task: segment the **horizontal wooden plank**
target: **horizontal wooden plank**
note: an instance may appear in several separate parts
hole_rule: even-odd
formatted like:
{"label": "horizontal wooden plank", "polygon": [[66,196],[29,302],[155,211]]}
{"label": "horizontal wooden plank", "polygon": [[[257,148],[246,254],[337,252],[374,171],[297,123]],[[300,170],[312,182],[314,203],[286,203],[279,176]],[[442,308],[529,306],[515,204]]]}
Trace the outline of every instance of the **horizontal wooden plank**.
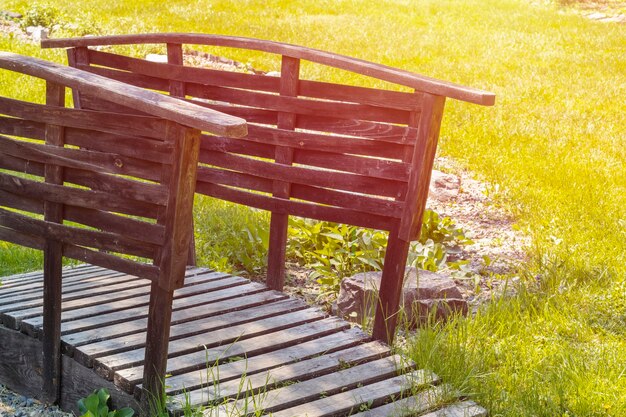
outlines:
{"label": "horizontal wooden plank", "polygon": [[32,139],[43,140],[45,139],[45,123],[28,120],[0,116],[0,134],[24,137]]}
{"label": "horizontal wooden plank", "polygon": [[200,162],[222,168],[249,174],[273,180],[283,180],[288,179],[290,183],[294,183],[335,189],[371,195],[378,195],[388,197],[400,197],[407,184],[400,181],[390,180],[348,173],[303,167],[286,165],[220,152],[201,150],[200,155]]}
{"label": "horizontal wooden plank", "polygon": [[[343,192],[299,184],[291,184],[291,197],[306,201],[339,207],[350,208],[366,213],[389,217],[399,218],[402,212],[402,203],[394,200],[375,198],[352,193]],[[272,181],[264,178],[260,178],[253,175],[204,167],[198,167],[198,183],[206,182],[219,185],[225,185],[240,188],[245,188],[268,193],[272,191]]]}
{"label": "horizontal wooden plank", "polygon": [[409,111],[358,104],[331,101],[315,100],[284,96],[216,86],[212,86],[186,82],[185,87],[185,92],[188,96],[245,106],[303,115],[372,121],[400,124],[409,124]]}
{"label": "horizontal wooden plank", "polygon": [[279,78],[261,75],[241,73],[203,68],[175,65],[164,63],[158,63],[111,53],[103,52],[89,49],[89,64],[117,69],[151,77],[169,80],[197,83],[271,92],[278,92],[279,84]]}
{"label": "horizontal wooden plank", "polygon": [[[408,391],[419,389],[427,386],[437,380],[430,373],[419,370],[414,372],[342,392],[293,407],[284,409],[273,413],[273,417],[327,417],[348,414],[357,410],[363,405],[367,407],[376,407],[389,400],[392,396],[397,398]],[[436,398],[436,393],[441,391],[440,386],[422,391],[429,398]]]}
{"label": "horizontal wooden plank", "polygon": [[56,47],[157,43],[169,43],[222,46],[255,50],[289,56],[295,58],[302,59],[372,77],[413,88],[433,94],[445,96],[482,105],[493,105],[495,101],[495,95],[489,92],[435,79],[403,70],[342,55],[284,43],[251,38],[206,34],[163,33],[165,34],[156,34],[115,35],[96,37],[88,37],[69,39],[48,39],[42,40],[42,46],[47,48]]}
{"label": "horizontal wooden plank", "polygon": [[169,97],[150,91],[145,90],[59,64],[30,57],[23,56],[8,52],[1,52],[0,57],[0,67],[37,77],[90,94],[102,97],[121,105],[132,107],[150,114],[187,126],[217,134],[236,137],[245,135],[247,131],[244,120],[209,110]]}
{"label": "horizontal wooden plank", "polygon": [[[277,293],[262,293],[260,294],[253,294],[246,298],[259,299],[263,298],[266,303],[254,305],[248,308],[242,308],[242,297],[233,299],[223,303],[225,313],[207,317],[203,314],[198,314],[199,318],[186,322],[173,324],[170,329],[170,353],[179,354],[186,349],[197,350],[198,346],[220,343],[220,333],[208,334],[208,333],[279,315],[284,318],[284,314],[297,311],[306,308],[306,304],[298,300],[286,300]],[[143,356],[143,350],[146,340],[145,331],[86,344],[76,347],[74,351],[74,358],[85,365],[91,367],[94,358],[113,355],[125,352],[125,355],[116,355],[126,360],[136,359],[138,352]],[[173,340],[181,340],[174,345]],[[234,306],[239,309],[233,311]]]}
{"label": "horizontal wooden plank", "polygon": [[[40,269],[31,272],[13,275],[2,278],[3,283],[0,289],[0,298],[24,291],[28,292],[35,288],[41,288],[43,284],[43,273]],[[82,263],[81,265],[63,267],[63,284],[70,286],[80,283],[81,277],[83,274],[89,279],[93,276],[106,274],[99,267]]]}
{"label": "horizontal wooden plank", "polygon": [[[487,417],[486,410],[478,406],[473,401],[465,401],[439,408],[435,411],[427,412],[433,406],[427,397],[427,393],[433,393],[433,391],[428,391],[425,393],[419,393],[414,396],[403,398],[376,408],[365,411],[352,415],[352,417],[386,417],[390,416],[405,417],[410,417],[418,415],[421,417]],[[433,394],[438,395],[437,390]]]}
{"label": "horizontal wooden plank", "polygon": [[[65,320],[80,319],[81,324],[72,324],[71,321],[63,322],[62,329],[64,336],[64,341],[75,346],[96,342],[102,340],[124,336],[129,334],[145,332],[147,320],[147,313],[145,306],[149,300],[148,292],[142,294],[138,294],[130,301],[121,300],[113,306],[104,305],[92,308],[84,308],[71,311],[64,315]],[[266,290],[262,285],[251,284],[246,281],[229,280],[224,280],[218,285],[214,284],[211,291],[206,290],[174,300],[172,322],[175,324],[189,321],[199,318],[212,316],[216,314],[215,303],[255,294]],[[97,326],[89,326],[87,319],[98,315],[102,316],[101,323]],[[36,325],[41,326],[43,320],[37,320]],[[197,310],[202,305],[202,311]]]}
{"label": "horizontal wooden plank", "polygon": [[20,231],[24,233],[35,235],[65,243],[83,246],[148,258],[153,258],[156,254],[157,246],[145,242],[141,242],[116,234],[68,226],[36,219],[3,209],[0,209],[0,225]]}
{"label": "horizontal wooden plank", "polygon": [[[330,396],[360,386],[370,384],[393,377],[408,370],[412,369],[413,365],[402,360],[401,356],[395,355],[362,364],[347,367],[326,375],[319,376],[302,382],[297,379],[290,379],[291,383],[279,388],[266,390],[263,385],[245,393],[236,401],[219,406],[228,414],[234,415],[241,414],[245,415],[254,412],[272,413],[279,410],[295,406],[309,401],[313,401],[326,396]],[[250,379],[246,378],[242,386],[244,390],[248,388]]]}
{"label": "horizontal wooden plank", "polygon": [[99,251],[94,251],[86,248],[68,244],[63,244],[63,255],[66,257],[76,259],[81,261],[126,273],[154,281],[158,278],[159,269],[154,265],[122,258]]}
{"label": "horizontal wooden plank", "polygon": [[[158,78],[186,82],[269,92],[279,93],[279,78],[262,75],[241,73],[203,68],[185,67],[163,63],[150,62],[145,60],[93,50],[89,50],[89,64],[113,68]],[[299,80],[299,95],[323,99],[357,103],[406,110],[419,110],[420,102],[419,97],[414,94],[392,91],[305,80]]]}
{"label": "horizontal wooden plank", "polygon": [[[297,326],[323,319],[325,314],[314,309],[304,309],[285,314],[274,315],[269,317],[242,324],[236,324],[213,330],[209,333],[192,336],[170,341],[168,349],[168,357],[174,362],[183,355],[190,355],[198,352],[202,354],[207,350],[230,345],[234,343],[243,343],[247,340],[264,335],[268,335]],[[112,378],[113,372],[143,364],[145,348],[141,348],[105,356],[96,355],[91,357],[94,361],[94,368],[98,374],[108,379]]]}
{"label": "horizontal wooden plank", "polygon": [[144,136],[162,140],[165,136],[165,121],[154,117],[146,117],[113,113],[98,112],[87,110],[46,106],[3,97],[0,97],[0,114],[8,115],[37,122],[111,133],[121,135],[129,135]]}
{"label": "horizontal wooden plank", "polygon": [[407,139],[404,143],[399,141],[383,140],[376,138],[362,138],[298,131],[292,131],[250,124],[249,129],[249,135],[244,138],[236,139],[231,139],[231,143],[239,140],[250,141],[290,147],[295,149],[314,150],[336,153],[343,153],[401,160],[407,146],[415,144]]}
{"label": "horizontal wooden plank", "polygon": [[[64,132],[65,144],[105,152],[113,150],[117,154],[160,163],[171,164],[172,147],[164,142],[143,137],[133,136],[129,134],[120,135],[92,130],[67,127]],[[45,123],[15,118],[0,117],[0,134],[4,134],[40,140],[45,140]]]}
{"label": "horizontal wooden plank", "polygon": [[[96,271],[92,273],[85,273],[81,276],[79,281],[71,280],[72,277],[63,276],[63,290],[62,299],[67,300],[84,296],[84,290],[89,289],[96,291],[108,291],[101,288],[114,283],[116,284],[127,283],[132,286],[134,281],[144,281],[137,278],[121,273],[109,270],[106,274],[100,271]],[[24,308],[37,305],[41,305],[43,296],[43,281],[37,281],[21,291],[8,291],[0,290],[0,311],[10,306],[20,305]]]}
{"label": "horizontal wooden plank", "polygon": [[260,195],[208,183],[198,183],[196,187],[196,192],[240,204],[274,212],[286,213],[297,216],[340,223],[352,224],[356,226],[367,227],[382,230],[389,230],[395,221],[393,217],[386,217],[343,208],[324,206]]}
{"label": "horizontal wooden plank", "polygon": [[[390,352],[388,347],[376,341],[355,346],[281,366],[272,368],[263,372],[244,372],[237,378],[224,381],[222,377],[222,369],[211,369],[206,372],[212,372],[217,380],[219,372],[220,383],[216,386],[210,385],[202,389],[188,390],[173,397],[173,409],[183,404],[189,404],[193,406],[199,406],[209,403],[221,402],[227,398],[239,399],[249,393],[255,394],[260,390],[269,390],[324,375],[330,374],[340,369],[345,369],[359,364],[388,356]],[[261,400],[265,401],[266,397],[263,393]]]}
{"label": "horizontal wooden plank", "polygon": [[50,146],[11,139],[5,136],[0,135],[0,146],[2,146],[2,153],[15,157],[31,160],[36,162],[96,172],[103,172],[127,175],[149,180],[159,180],[162,165],[134,158],[124,157],[117,154]]}
{"label": "horizontal wooden plank", "polygon": [[[166,188],[161,185],[137,181],[120,176],[116,176],[92,171],[86,171],[81,169],[64,168],[64,182],[90,188],[97,191],[113,192],[117,195],[127,198],[162,205],[167,201],[166,197]],[[44,163],[34,161],[0,153],[0,168],[17,172],[43,177],[44,173]]]}
{"label": "horizontal wooden plank", "polygon": [[[76,277],[63,275],[63,297],[71,297],[72,294],[85,288],[96,287],[104,285],[112,276],[121,281],[117,282],[128,282],[139,278],[126,276],[122,273],[110,271],[106,274],[100,272],[84,273],[84,278],[76,281]],[[43,296],[43,281],[38,281],[32,283],[20,291],[8,289],[4,289],[0,291],[0,308],[4,308],[5,304],[14,304],[17,302],[32,302],[32,300],[41,300]]]}
{"label": "horizontal wooden plank", "polygon": [[[90,283],[86,282],[81,286],[75,286],[71,292],[67,287],[63,289],[62,300],[69,306],[67,302],[86,298],[96,296],[113,293],[123,290],[138,288],[145,288],[148,284],[146,280],[139,279],[125,274],[112,272],[106,279]],[[41,291],[34,296],[32,294],[24,297],[15,297],[11,302],[3,303],[0,307],[0,313],[7,312],[15,312],[43,305],[43,292]]]}
{"label": "horizontal wooden plank", "polygon": [[159,206],[149,203],[126,199],[107,192],[80,189],[45,183],[12,176],[0,173],[0,189],[4,190],[11,193],[33,199],[41,199],[62,204],[70,202],[74,206],[111,211],[132,215],[151,218],[156,218]]}
{"label": "horizontal wooden plank", "polygon": [[[244,374],[249,376],[270,370],[277,367],[296,363],[308,359],[350,348],[366,341],[369,337],[357,328],[352,328],[315,339],[301,342],[296,345],[285,347],[254,356],[241,358],[220,364],[218,368],[210,364],[209,369],[205,368],[172,376],[168,380],[168,387],[166,387],[168,394],[181,394],[185,392],[193,393],[194,402],[197,400],[203,402],[207,400],[206,393],[207,386],[212,386],[217,373],[219,370],[219,380],[223,383],[230,381],[239,381]],[[141,394],[141,384],[135,390],[136,396]]]}
{"label": "horizontal wooden plank", "polygon": [[[328,318],[309,323],[240,341],[237,341],[225,346],[217,347],[168,359],[167,370],[168,374],[174,375],[204,368],[209,364],[226,362],[232,358],[243,356],[250,357],[301,343],[306,341],[342,331],[349,327],[346,323],[336,318]],[[134,388],[141,380],[143,373],[143,366],[139,366],[121,370],[115,373],[115,383],[128,392],[132,392]]]}
{"label": "horizontal wooden plank", "polygon": [[[300,165],[307,165],[311,167],[335,170],[371,177],[406,182],[411,168],[408,164],[396,161],[336,153],[334,148],[338,148],[337,152],[350,150],[341,145],[337,146],[329,142],[324,151],[304,150],[295,148],[293,162]],[[276,145],[239,139],[233,139],[218,137],[206,137],[202,144],[201,149],[209,151],[225,152],[249,156],[274,159]],[[366,141],[382,151],[387,156],[398,156],[405,151],[399,147],[395,151],[391,145]],[[366,154],[370,152],[353,150],[353,154]],[[290,147],[289,142],[281,146]],[[320,144],[319,149],[325,148]]]}
{"label": "horizontal wooden plank", "polygon": [[[110,255],[105,253],[92,251],[78,246],[67,244],[63,244],[63,256],[107,268],[112,268],[118,271],[134,275],[151,280],[155,280],[158,276],[158,268],[152,265],[140,263]],[[11,229],[0,226],[0,240],[5,240],[23,246],[35,249],[43,250],[45,243],[45,239],[40,236],[32,235],[24,233]]]}
{"label": "horizontal wooden plank", "polygon": [[66,145],[78,146],[82,148],[102,152],[114,153],[119,155],[153,162],[167,164],[172,164],[173,149],[171,145],[165,142],[144,137],[133,136],[129,133],[121,135],[85,129],[79,129],[70,127],[65,129],[65,141]]}

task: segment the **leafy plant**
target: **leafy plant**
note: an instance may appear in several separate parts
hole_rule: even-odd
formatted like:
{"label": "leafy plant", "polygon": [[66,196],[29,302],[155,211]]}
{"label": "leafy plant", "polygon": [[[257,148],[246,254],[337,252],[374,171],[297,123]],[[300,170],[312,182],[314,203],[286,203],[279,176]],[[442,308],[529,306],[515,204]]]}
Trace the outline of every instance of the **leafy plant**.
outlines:
{"label": "leafy plant", "polygon": [[107,389],[102,388],[98,390],[94,390],[94,392],[88,396],[79,400],[77,404],[82,417],[132,417],[134,414],[134,410],[128,406],[118,410],[109,410],[109,405],[110,395]]}
{"label": "leafy plant", "polygon": [[60,23],[61,19],[61,13],[57,8],[49,4],[39,3],[36,2],[31,4],[29,9],[24,14],[21,24],[25,28],[31,26],[40,26],[49,28],[56,24]]}
{"label": "leafy plant", "polygon": [[[382,270],[386,249],[388,233],[384,232],[328,222],[320,222],[298,218],[290,218],[288,255],[305,266],[314,270],[310,277],[318,282],[321,287],[320,298],[334,297],[338,292],[342,279],[357,273]],[[426,210],[420,241],[411,244],[408,260],[408,265],[432,271],[436,271],[447,266],[448,253],[458,253],[461,245],[473,243],[457,225],[448,217],[442,217],[430,210]]]}

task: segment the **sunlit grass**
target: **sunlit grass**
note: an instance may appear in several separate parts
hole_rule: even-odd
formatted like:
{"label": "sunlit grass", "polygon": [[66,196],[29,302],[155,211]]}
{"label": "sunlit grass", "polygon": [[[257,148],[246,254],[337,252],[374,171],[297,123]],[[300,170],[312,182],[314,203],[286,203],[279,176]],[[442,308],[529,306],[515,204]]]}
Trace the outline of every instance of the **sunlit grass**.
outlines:
{"label": "sunlit grass", "polygon": [[[626,70],[624,25],[588,21],[578,13],[547,2],[497,0],[296,1],[148,1],[106,2],[102,0],[87,0],[79,2],[48,1],[60,10],[63,19],[97,33],[132,33],[166,31],[201,32],[255,37],[300,44],[362,58],[496,92],[497,105],[489,109],[449,100],[442,128],[440,154],[453,157],[483,178],[501,186],[497,200],[516,216],[521,229],[533,237],[531,256],[518,296],[489,304],[474,317],[420,331],[409,349],[415,360],[472,394],[496,416],[626,416],[626,169]],[[233,234],[248,222],[268,221],[262,214],[232,211],[221,203],[201,205],[196,228],[200,236],[199,248],[213,248],[215,253],[229,253],[237,240]],[[4,273],[37,267],[28,253],[3,247],[0,262]],[[63,62],[62,51],[47,51],[0,38],[0,48]],[[266,70],[277,70],[277,60],[256,54],[228,51],[229,57]],[[0,89],[11,94],[38,97],[29,83],[2,75]],[[8,0],[2,8],[25,12],[32,4],[28,0]],[[231,260],[201,258],[203,262],[236,270]],[[305,77],[321,78],[321,68],[306,64]],[[355,81],[340,71],[331,76],[346,82]]]}

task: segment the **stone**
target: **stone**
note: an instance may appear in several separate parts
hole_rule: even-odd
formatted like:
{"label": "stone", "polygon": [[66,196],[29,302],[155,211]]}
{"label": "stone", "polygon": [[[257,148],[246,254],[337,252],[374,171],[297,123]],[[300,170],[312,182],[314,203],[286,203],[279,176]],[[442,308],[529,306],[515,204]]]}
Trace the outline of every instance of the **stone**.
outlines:
{"label": "stone", "polygon": [[[406,314],[407,322],[412,328],[427,321],[430,313],[434,314],[436,319],[445,319],[452,313],[467,314],[468,305],[461,292],[449,275],[411,268],[406,268],[401,305]],[[373,317],[377,303],[377,298],[380,288],[382,272],[365,272],[342,280],[337,301],[337,312],[339,316],[355,322],[362,322],[364,317]]]}
{"label": "stone", "polygon": [[167,55],[150,53],[151,54],[147,54],[145,59],[148,61],[152,62],[161,63],[167,63],[168,59]]}
{"label": "stone", "polygon": [[34,41],[39,41],[43,39],[47,39],[49,34],[49,30],[47,28],[40,26],[30,26],[26,28],[26,33],[30,36],[31,36]]}
{"label": "stone", "polygon": [[461,183],[460,178],[456,175],[444,173],[440,171],[432,170],[431,179],[429,187],[429,198],[439,201],[447,201],[457,196],[459,192]]}
{"label": "stone", "polygon": [[11,19],[20,19],[24,16],[21,14],[16,12],[8,11],[0,11],[0,16],[3,15]]}

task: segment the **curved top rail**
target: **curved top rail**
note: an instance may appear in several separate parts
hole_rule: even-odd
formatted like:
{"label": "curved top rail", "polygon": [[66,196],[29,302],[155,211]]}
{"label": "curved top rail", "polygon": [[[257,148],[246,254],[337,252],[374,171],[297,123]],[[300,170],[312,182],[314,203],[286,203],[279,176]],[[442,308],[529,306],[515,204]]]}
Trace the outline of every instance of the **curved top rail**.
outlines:
{"label": "curved top rail", "polygon": [[241,48],[279,54],[322,64],[372,77],[413,88],[420,91],[482,105],[489,106],[495,104],[495,94],[489,92],[431,78],[384,65],[342,55],[290,44],[251,38],[206,34],[163,33],[157,34],[118,35],[94,37],[47,39],[41,41],[42,48],[69,47],[82,47],[102,45],[115,45],[159,43],[195,44]]}
{"label": "curved top rail", "polygon": [[22,73],[64,85],[124,106],[130,107],[146,113],[215,134],[233,137],[241,137],[247,134],[246,120],[225,114],[164,95],[149,91],[107,78],[70,67],[39,59],[20,55],[8,52],[0,51],[0,68]]}

